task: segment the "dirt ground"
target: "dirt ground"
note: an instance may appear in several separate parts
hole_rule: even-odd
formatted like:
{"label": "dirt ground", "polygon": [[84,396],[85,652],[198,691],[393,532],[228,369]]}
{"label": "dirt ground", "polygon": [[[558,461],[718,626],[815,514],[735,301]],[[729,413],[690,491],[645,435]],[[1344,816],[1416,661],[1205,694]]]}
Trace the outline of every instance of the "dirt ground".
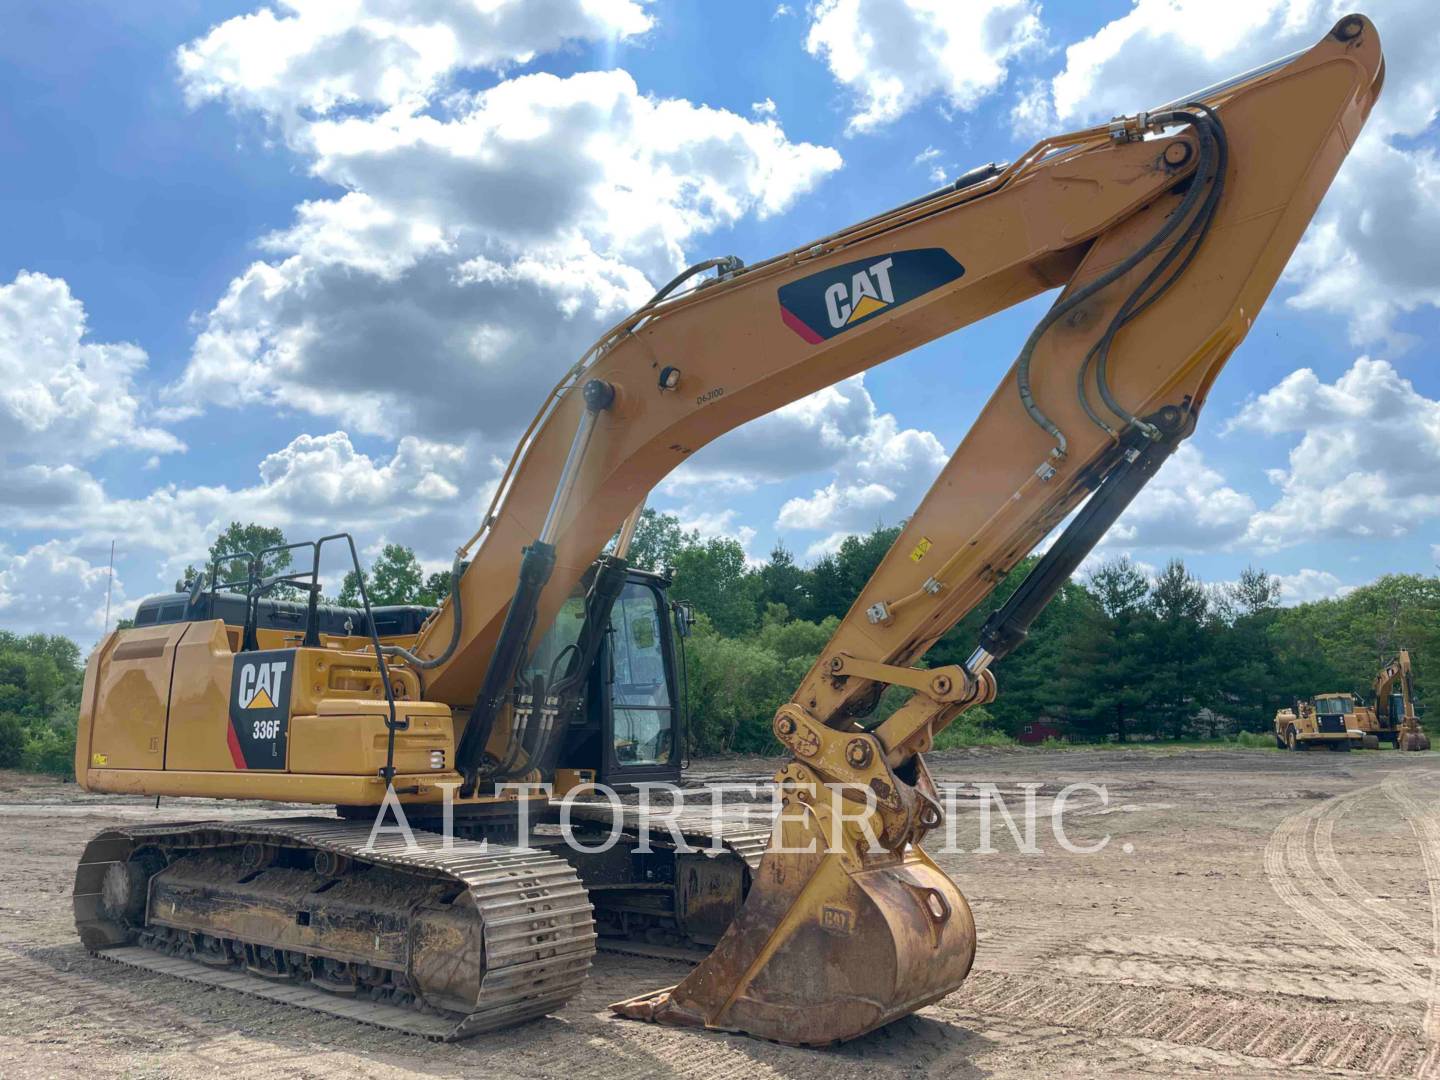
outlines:
{"label": "dirt ground", "polygon": [[[978,854],[979,801],[961,798],[954,816],[963,854],[938,856],[970,898],[980,932],[976,969],[961,990],[919,1014],[837,1049],[817,1051],[611,1019],[606,1003],[675,982],[687,969],[676,962],[601,953],[584,992],[559,1015],[465,1043],[443,1045],[121,967],[87,955],[74,938],[68,896],[75,862],[90,835],[111,824],[255,814],[254,807],[168,799],[160,810],[139,799],[85,795],[72,786],[0,772],[0,1076],[120,1075],[138,1077],[474,1076],[623,1078],[671,1075],[697,1078],[940,1075],[947,1077],[1385,1075],[1440,1075],[1440,755],[1386,751],[1348,754],[1215,751],[957,751],[931,758],[937,780],[996,783],[1014,809],[1024,806],[1018,784],[1035,784],[1042,815],[1065,783],[1105,784],[1110,800],[1078,799],[1063,819],[1072,844],[1109,843],[1096,855],[1066,853],[1043,818],[1035,854],[1025,855],[997,821],[993,854]],[[765,762],[697,763],[697,778],[758,774]]]}

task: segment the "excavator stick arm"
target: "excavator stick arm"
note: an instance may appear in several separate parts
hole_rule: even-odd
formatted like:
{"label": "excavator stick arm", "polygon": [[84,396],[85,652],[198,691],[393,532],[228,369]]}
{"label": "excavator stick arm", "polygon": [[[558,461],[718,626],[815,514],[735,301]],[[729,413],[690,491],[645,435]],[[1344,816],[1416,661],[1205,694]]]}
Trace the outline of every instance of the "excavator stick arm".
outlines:
{"label": "excavator stick arm", "polygon": [[[1084,244],[1068,283],[795,694],[776,716],[775,732],[796,759],[776,776],[785,806],[745,908],[712,954],[683,982],[666,992],[615,1005],[622,1016],[748,1032],[779,1041],[813,1043],[853,1037],[957,988],[974,954],[965,899],[918,846],[942,822],[941,806],[919,752],[961,711],[995,695],[990,663],[1017,643],[1026,626],[1178,441],[1189,434],[1219,371],[1249,329],[1339,167],[1378,94],[1383,64],[1374,27],[1352,15],[1308,52],[1259,76],[1227,85],[1211,98],[1117,125],[1115,151],[1153,146],[1186,171]],[[1057,524],[1089,497],[1078,516],[1007,607],[996,613],[960,678],[919,689],[901,710],[870,732],[858,725],[885,668],[913,664]],[[826,790],[871,792],[862,828],[848,822]],[[836,926],[867,924],[866,947],[842,940]],[[1137,133],[1178,129],[1169,142]],[[930,971],[918,989],[909,973]],[[797,854],[818,843],[825,854]]]}

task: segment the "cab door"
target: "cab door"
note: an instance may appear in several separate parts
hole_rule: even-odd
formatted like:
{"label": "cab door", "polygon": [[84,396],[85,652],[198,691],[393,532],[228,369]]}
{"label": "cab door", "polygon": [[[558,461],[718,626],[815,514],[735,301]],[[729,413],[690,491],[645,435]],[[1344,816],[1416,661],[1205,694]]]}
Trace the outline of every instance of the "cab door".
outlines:
{"label": "cab door", "polygon": [[677,782],[682,754],[682,733],[678,718],[674,647],[667,605],[658,587],[633,577],[626,585],[611,611],[609,631],[597,666],[602,717],[602,758],[599,780],[612,786],[642,782]]}

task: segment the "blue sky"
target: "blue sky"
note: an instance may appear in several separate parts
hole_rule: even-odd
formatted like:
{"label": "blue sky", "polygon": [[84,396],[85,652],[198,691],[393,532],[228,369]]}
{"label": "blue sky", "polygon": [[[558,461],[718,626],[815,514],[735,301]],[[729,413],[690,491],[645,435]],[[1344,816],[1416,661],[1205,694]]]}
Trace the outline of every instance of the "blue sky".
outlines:
{"label": "blue sky", "polygon": [[[20,3],[0,15],[0,154],[0,412],[8,429],[0,488],[0,626],[64,630],[88,645],[100,631],[109,541],[117,541],[117,610],[165,587],[228,519],[273,521],[296,539],[349,527],[367,549],[397,539],[438,567],[473,528],[519,421],[592,336],[686,260],[731,252],[752,263],[928,190],[973,165],[1013,157],[1038,137],[1148,106],[1318,39],[1341,10],[1320,2],[1044,4],[1027,0],[692,4],[607,0],[488,5],[352,3]],[[1387,94],[1281,285],[1220,380],[1198,432],[1104,546],[1155,566],[1178,553],[1207,580],[1228,580],[1249,563],[1282,575],[1291,601],[1323,596],[1391,570],[1434,572],[1440,502],[1440,379],[1434,364],[1440,277],[1440,182],[1435,133],[1440,33],[1426,3],[1371,4],[1388,52]],[[917,351],[713,445],[652,500],[702,531],[737,536],[759,558],[778,540],[810,559],[850,532],[904,518],[1003,373],[1048,300],[1042,297]],[[759,447],[777,464],[760,472],[738,468]]]}

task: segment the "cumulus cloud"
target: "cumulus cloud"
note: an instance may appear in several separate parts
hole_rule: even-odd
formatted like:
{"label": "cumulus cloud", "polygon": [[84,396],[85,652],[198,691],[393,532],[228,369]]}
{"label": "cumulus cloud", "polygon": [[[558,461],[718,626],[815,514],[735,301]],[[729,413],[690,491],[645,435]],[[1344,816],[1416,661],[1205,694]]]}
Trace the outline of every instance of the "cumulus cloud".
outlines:
{"label": "cumulus cloud", "polygon": [[297,125],[308,115],[329,113],[353,104],[391,107],[431,96],[456,70],[474,68],[501,71],[572,41],[614,40],[644,33],[652,24],[641,3],[630,0],[503,0],[497,3],[408,3],[385,0],[283,0],[277,6],[227,20],[178,51],[177,60],[185,93],[192,104],[218,99]]}
{"label": "cumulus cloud", "polygon": [[[805,462],[824,460],[837,477],[808,495],[791,498],[781,506],[775,526],[781,531],[825,534],[810,543],[806,553],[811,558],[836,549],[846,535],[868,531],[880,523],[893,524],[910,515],[950,456],[932,432],[902,427],[893,415],[879,410],[863,383],[863,376],[857,376],[783,409],[771,430],[770,448],[776,451],[771,469],[792,468],[791,476],[801,475]],[[786,452],[786,444],[793,444],[793,452]]]}
{"label": "cumulus cloud", "polygon": [[[1300,308],[1344,313],[1354,342],[1384,341],[1394,349],[1408,342],[1393,326],[1397,314],[1425,305],[1440,306],[1440,288],[1435,252],[1440,249],[1440,167],[1433,149],[1413,142],[1434,122],[1440,102],[1440,69],[1433,61],[1440,44],[1440,29],[1431,0],[1396,0],[1374,4],[1373,14],[1386,51],[1385,91],[1288,270],[1287,279],[1297,290],[1289,302]],[[1157,105],[1315,42],[1353,6],[1343,0],[1263,0],[1237,5],[1195,0],[1137,0],[1131,10],[1066,49],[1064,66],[1050,81],[1031,85],[1019,95],[1011,115],[1019,127],[1031,133],[1093,122]]]}
{"label": "cumulus cloud", "polygon": [[1426,307],[1440,307],[1440,160],[1433,149],[1421,147],[1401,149],[1380,138],[1360,139],[1325,203],[1329,210],[1311,227],[1287,270],[1287,279],[1299,288],[1287,302],[1298,309],[1348,314],[1350,340],[1357,345],[1379,342],[1395,353],[1415,343],[1416,338],[1395,328],[1396,315]]}
{"label": "cumulus cloud", "polygon": [[824,60],[836,80],[851,89],[858,107],[847,125],[851,134],[883,127],[929,98],[939,98],[953,110],[971,110],[1003,85],[1011,61],[1043,40],[1039,5],[1031,0],[979,0],[965,5],[946,0],[820,0],[810,9],[811,22],[806,42],[807,52]]}
{"label": "cumulus cloud", "polygon": [[94,546],[118,536],[124,549],[158,561],[159,570],[149,589],[167,585],[183,565],[201,560],[211,541],[231,520],[252,521],[280,527],[294,540],[342,531],[356,532],[364,543],[399,542],[415,548],[422,557],[447,564],[455,544],[473,531],[488,503],[501,464],[479,447],[403,437],[388,458],[360,452],[345,431],[318,435],[301,434],[259,462],[255,483],[243,487],[164,485],[138,497],[112,497],[98,480],[74,467],[22,469],[19,483],[0,488],[0,507],[12,528],[66,532]]}
{"label": "cumulus cloud", "polygon": [[658,508],[677,515],[686,528],[698,528],[702,535],[732,535],[748,545],[757,530],[741,524],[733,510],[716,511],[713,500],[718,496],[733,496],[784,483],[795,484],[829,472],[837,477],[805,496],[788,499],[781,507],[775,527],[782,531],[822,537],[807,541],[806,555],[813,558],[836,548],[846,535],[869,531],[879,523],[894,524],[911,513],[949,456],[936,437],[928,431],[902,428],[893,414],[879,410],[861,373],[758,418],[702,449],[662,482],[656,493]]}
{"label": "cumulus cloud", "polygon": [[1278,575],[1281,589],[1280,601],[1283,606],[1296,606],[1300,604],[1343,596],[1355,587],[1345,585],[1337,575],[1328,571],[1305,568],[1295,573]]}
{"label": "cumulus cloud", "polygon": [[[117,447],[162,454],[184,449],[172,434],[147,422],[147,408],[136,382],[148,363],[146,353],[135,344],[88,342],[85,309],[63,279],[21,270],[10,284],[0,285],[0,453],[8,467],[25,460],[51,461],[90,458]],[[22,486],[38,484],[37,473],[10,479]]]}
{"label": "cumulus cloud", "polygon": [[[74,543],[53,539],[16,555],[0,549],[0,617],[7,629],[21,633],[39,632],[65,634],[85,646],[99,639],[103,631],[109,573],[104,562],[96,566],[76,552]],[[115,575],[110,616],[115,619],[124,606],[125,592],[119,574]]]}
{"label": "cumulus cloud", "polygon": [[1323,536],[1392,538],[1405,535],[1420,523],[1440,515],[1440,492],[1435,479],[1440,473],[1440,402],[1424,396],[1388,362],[1361,357],[1333,383],[1326,384],[1309,368],[1297,370],[1267,392],[1247,403],[1229,426],[1268,435],[1301,435],[1289,454],[1287,468],[1270,470],[1269,478],[1281,493],[1273,505],[1254,516],[1247,531],[1248,540],[1267,547],[1280,547]]}
{"label": "cumulus cloud", "polygon": [[[262,405],[326,416],[376,435],[421,426],[449,437],[482,431],[499,445],[514,437],[533,404],[603,327],[650,296],[653,281],[671,275],[700,236],[750,216],[777,214],[841,164],[835,150],[789,140],[770,109],[749,118],[685,101],[645,96],[624,71],[524,75],[477,92],[434,97],[437,76],[405,75],[407,93],[387,93],[371,76],[342,93],[294,74],[311,68],[287,59],[282,80],[312,111],[290,122],[290,143],[317,176],[348,193],[300,205],[293,225],[262,240],[269,255],[235,279],[207,316],[184,374],[166,393],[175,416],[218,404]],[[251,67],[219,64],[212,49],[181,51],[188,79],[215,95],[277,116],[286,105]],[[327,14],[319,37],[287,24],[321,19],[308,8],[293,20],[262,19],[243,32],[276,34],[323,55],[338,32]],[[355,34],[371,34],[373,12],[363,6],[345,9]],[[448,71],[483,62],[462,49],[444,62]],[[634,5],[577,7],[611,12],[613,26]],[[376,104],[366,112],[337,107],[355,96]],[[531,41],[532,52],[549,46],[543,33]]]}
{"label": "cumulus cloud", "polygon": [[1190,552],[1222,550],[1244,535],[1256,507],[1252,498],[1229,485],[1222,473],[1206,462],[1201,449],[1188,442],[1181,445],[1110,530],[1105,539],[1106,545]]}

